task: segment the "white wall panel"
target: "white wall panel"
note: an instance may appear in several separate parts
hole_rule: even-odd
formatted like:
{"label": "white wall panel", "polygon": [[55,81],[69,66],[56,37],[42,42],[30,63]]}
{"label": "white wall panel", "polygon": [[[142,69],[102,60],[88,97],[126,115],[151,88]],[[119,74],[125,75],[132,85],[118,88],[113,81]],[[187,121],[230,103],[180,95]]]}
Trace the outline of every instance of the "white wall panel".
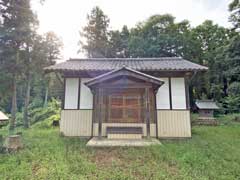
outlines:
{"label": "white wall panel", "polygon": [[91,91],[84,83],[88,81],[89,80],[91,79],[89,78],[81,78],[81,84],[80,99],[80,109],[93,109],[93,96]]}
{"label": "white wall panel", "polygon": [[172,98],[172,108],[175,109],[186,109],[186,105],[185,84],[184,78],[171,78],[171,82]]}
{"label": "white wall panel", "polygon": [[164,81],[164,84],[159,88],[157,93],[156,96],[156,101],[157,109],[170,109],[170,104],[169,91],[169,87],[168,78],[159,78]]}
{"label": "white wall panel", "polygon": [[66,78],[65,87],[65,96],[64,105],[64,109],[77,109],[78,105],[78,93],[79,83],[79,79],[77,78]]}

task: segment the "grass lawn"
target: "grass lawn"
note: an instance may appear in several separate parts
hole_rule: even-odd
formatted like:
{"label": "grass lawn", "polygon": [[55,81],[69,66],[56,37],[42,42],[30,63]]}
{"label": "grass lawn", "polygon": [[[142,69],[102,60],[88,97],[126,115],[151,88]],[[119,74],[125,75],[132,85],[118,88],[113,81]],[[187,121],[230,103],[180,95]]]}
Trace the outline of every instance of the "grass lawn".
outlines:
{"label": "grass lawn", "polygon": [[[194,127],[192,130],[193,138],[188,140],[170,141],[162,141],[162,146],[156,146],[140,148],[103,148],[97,149],[85,147],[86,141],[78,138],[68,138],[59,136],[59,130],[56,128],[45,129],[36,127],[29,130],[24,130],[23,133],[25,148],[22,150],[13,154],[0,154],[0,179],[81,179],[115,179],[142,179],[140,180],[158,179],[240,179],[240,123],[229,123],[231,124],[214,127]],[[7,132],[0,129],[0,134]]]}

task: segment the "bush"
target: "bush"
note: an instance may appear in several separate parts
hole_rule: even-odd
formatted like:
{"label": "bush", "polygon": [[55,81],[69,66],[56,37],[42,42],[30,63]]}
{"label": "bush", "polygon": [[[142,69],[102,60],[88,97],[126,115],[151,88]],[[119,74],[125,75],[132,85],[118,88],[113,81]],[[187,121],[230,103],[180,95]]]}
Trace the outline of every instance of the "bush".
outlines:
{"label": "bush", "polygon": [[234,82],[230,84],[228,90],[229,95],[233,96],[237,96],[235,95],[240,96],[240,82]]}
{"label": "bush", "polygon": [[52,127],[53,121],[59,121],[60,119],[60,114],[54,114],[56,115],[52,115],[44,120],[36,123],[35,122],[34,127],[35,127],[43,129]]}
{"label": "bush", "polygon": [[53,98],[52,98],[50,102],[48,102],[47,107],[42,108],[36,108],[30,111],[31,123],[32,124],[48,119],[52,121],[55,120],[59,120],[60,118],[60,102],[57,100]]}
{"label": "bush", "polygon": [[236,96],[230,95],[226,97],[223,100],[223,108],[224,108],[226,113],[239,113],[240,111],[240,94],[239,96],[235,95]]}
{"label": "bush", "polygon": [[60,102],[55,99],[50,99],[52,100],[48,103],[47,107],[43,108],[37,108],[32,110],[30,116],[32,116],[31,120],[31,124],[35,124],[36,127],[43,128],[48,128],[53,125],[52,124],[53,121],[59,121],[60,119]]}

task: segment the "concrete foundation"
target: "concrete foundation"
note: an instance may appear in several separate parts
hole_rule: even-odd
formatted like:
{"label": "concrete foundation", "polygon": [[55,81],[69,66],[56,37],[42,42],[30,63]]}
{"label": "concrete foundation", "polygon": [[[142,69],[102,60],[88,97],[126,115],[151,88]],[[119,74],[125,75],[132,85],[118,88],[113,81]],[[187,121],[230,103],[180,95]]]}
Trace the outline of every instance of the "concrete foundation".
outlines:
{"label": "concrete foundation", "polygon": [[98,137],[94,137],[88,141],[87,146],[90,147],[118,147],[122,146],[133,147],[139,147],[155,145],[161,145],[160,141],[154,138],[148,139],[136,139],[132,140],[128,139],[109,139],[102,137],[100,140]]}

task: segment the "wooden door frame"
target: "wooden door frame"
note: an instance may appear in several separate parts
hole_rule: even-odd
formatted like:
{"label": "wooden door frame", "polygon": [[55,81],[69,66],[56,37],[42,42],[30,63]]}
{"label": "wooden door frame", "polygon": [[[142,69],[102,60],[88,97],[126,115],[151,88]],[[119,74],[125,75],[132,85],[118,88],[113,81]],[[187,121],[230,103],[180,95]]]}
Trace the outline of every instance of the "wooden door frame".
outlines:
{"label": "wooden door frame", "polygon": [[[103,111],[102,106],[104,102],[103,101],[103,96],[110,91],[113,90],[113,91],[117,89],[116,87],[109,88],[98,87],[100,88],[96,88],[97,92],[94,97],[94,101],[98,103],[94,103],[94,110],[93,108],[94,113],[92,113],[97,115],[95,116],[94,117],[94,122],[96,122],[96,117],[98,120],[98,137],[101,138],[102,136],[102,127],[103,119],[106,117],[103,117],[103,114],[107,112],[101,112]],[[155,105],[156,101],[156,98],[153,98],[154,102],[150,103],[150,95],[152,92],[154,97],[155,92],[154,89],[151,87],[142,85],[144,86],[140,87],[137,87],[142,89],[145,95],[144,96],[145,99],[142,100],[146,102],[146,105],[143,111],[145,111],[144,114],[144,120],[146,120],[142,123],[146,123],[147,138],[148,137],[150,137],[150,114],[152,114],[150,111],[150,106],[152,105],[153,107],[151,108],[155,110],[154,111],[156,111]],[[152,116],[153,119],[156,124],[157,120],[154,112],[154,113]],[[128,89],[133,89],[130,87],[125,87],[121,89],[127,90]],[[107,107],[106,110],[108,109]],[[138,124],[140,123],[135,123]]]}

